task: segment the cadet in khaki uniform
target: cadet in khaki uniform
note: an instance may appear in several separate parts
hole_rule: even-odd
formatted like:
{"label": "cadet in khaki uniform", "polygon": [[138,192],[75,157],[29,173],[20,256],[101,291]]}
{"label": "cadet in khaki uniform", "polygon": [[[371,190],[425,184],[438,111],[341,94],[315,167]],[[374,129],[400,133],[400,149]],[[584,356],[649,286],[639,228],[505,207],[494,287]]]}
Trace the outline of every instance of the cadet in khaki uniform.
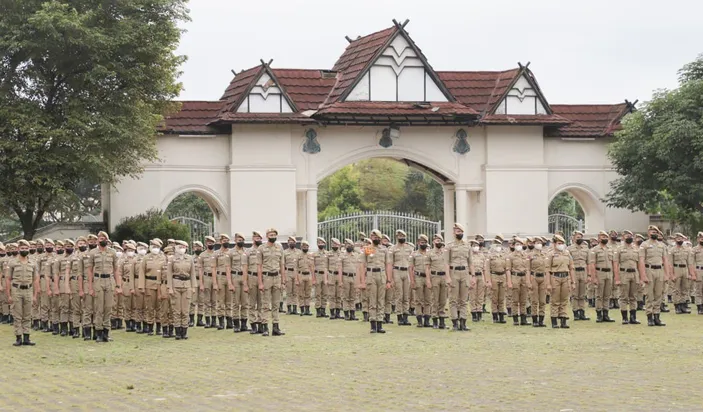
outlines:
{"label": "cadet in khaki uniform", "polygon": [[[396,230],[396,244],[389,248],[389,253],[390,263],[393,268],[393,278],[395,301],[394,306],[396,309],[398,326],[408,326],[412,324],[408,321],[408,316],[410,309],[410,289],[409,263],[413,249],[410,245],[406,243],[407,235],[403,230]],[[384,319],[387,323],[390,319]],[[390,318],[390,313],[386,316]]]}
{"label": "cadet in khaki uniform", "polygon": [[117,257],[115,251],[107,247],[109,243],[107,233],[101,231],[98,235],[99,247],[89,253],[88,267],[89,273],[88,277],[89,293],[95,298],[94,317],[94,323],[97,335],[97,342],[109,342],[110,317],[114,300],[114,293],[121,294],[121,278],[118,270]]}
{"label": "cadet in khaki uniform", "polygon": [[689,282],[695,275],[692,257],[689,247],[684,246],[684,235],[680,233],[675,233],[675,245],[668,250],[668,258],[671,265],[669,272],[673,274],[672,289],[673,301],[676,314],[689,314],[690,310],[686,307],[688,299]]}
{"label": "cadet in khaki uniform", "polygon": [[239,233],[234,233],[235,247],[230,250],[230,275],[227,281],[231,282],[228,286],[233,296],[233,309],[232,313],[233,323],[233,332],[236,333],[249,330],[246,325],[247,321],[247,314],[248,288],[244,280],[245,272],[248,272],[247,264],[248,260],[244,246],[245,239],[243,234]]}
{"label": "cadet in khaki uniform", "polygon": [[548,256],[544,248],[544,241],[539,237],[535,237],[533,242],[534,248],[529,257],[530,265],[528,283],[531,287],[532,319],[532,323],[533,327],[545,327],[544,322],[546,302],[547,282],[545,276]]}
{"label": "cadet in khaki uniform", "polygon": [[[608,231],[609,237],[608,246],[614,254],[616,250],[620,248],[621,244],[619,235],[618,231],[613,230]],[[614,284],[613,283],[611,297],[608,303],[608,307],[611,309],[619,309],[619,304],[618,299],[620,295],[620,287]]]}
{"label": "cadet in khaki uniform", "polygon": [[[548,291],[551,291],[551,296],[550,313],[552,328],[570,328],[567,324],[567,306],[569,299],[570,291],[575,288],[575,280],[573,260],[566,247],[564,238],[559,235],[554,235],[555,249],[548,258],[546,267],[547,273]],[[558,319],[561,324],[556,324]]]}
{"label": "cadet in khaki uniform", "polygon": [[288,247],[284,252],[285,267],[289,280],[286,284],[286,299],[287,315],[297,315],[298,295],[297,297],[298,288],[294,279],[297,278],[295,271],[296,267],[296,261],[301,254],[300,250],[296,248],[297,241],[295,237],[290,236],[287,243]]}
{"label": "cadet in khaki uniform", "polygon": [[278,233],[273,227],[266,230],[267,242],[257,249],[258,261],[258,274],[259,290],[263,293],[262,302],[263,308],[261,322],[259,327],[263,329],[262,336],[269,336],[268,319],[272,317],[272,336],[279,336],[284,335],[279,326],[279,314],[278,305],[282,288],[284,288],[287,281],[284,263],[283,249],[281,245],[276,242]]}
{"label": "cadet in khaki uniform", "polygon": [[[114,298],[114,302],[111,315],[111,330],[117,330],[122,329],[122,322],[124,319],[124,309],[123,294],[117,294]],[[124,255],[124,249],[117,242],[113,242],[112,248],[115,252],[117,257],[118,266]]]}
{"label": "cadet in khaki uniform", "polygon": [[[355,242],[355,251],[359,256],[360,260],[362,256],[362,249],[371,243],[364,232],[359,232],[358,235],[359,237],[357,242]],[[366,289],[357,288],[357,294],[355,303],[355,307],[357,311],[363,311],[364,307],[363,302],[363,297],[366,292]],[[368,312],[368,303],[366,308]],[[366,298],[366,303],[368,300]]]}
{"label": "cadet in khaki uniform", "polygon": [[[94,303],[94,299],[90,292],[88,280],[89,274],[88,266],[90,257],[89,254],[90,246],[82,251],[79,247],[82,273],[81,275],[82,289],[84,293],[81,304],[81,324],[83,328],[83,339],[87,341],[90,340],[92,334],[96,340],[97,336],[94,332],[93,323]],[[91,234],[88,238],[94,237],[97,242],[97,236]]]}
{"label": "cadet in khaki uniform", "polygon": [[330,320],[339,319],[343,319],[341,315],[342,303],[342,285],[341,276],[339,272],[339,258],[341,253],[340,248],[341,243],[339,239],[333,238],[331,239],[332,249],[328,254],[328,275],[327,298],[330,308]]}
{"label": "cadet in khaki uniform", "polygon": [[506,323],[504,318],[505,314],[504,310],[506,291],[512,289],[512,283],[506,283],[512,280],[506,276],[506,269],[507,263],[506,258],[507,254],[503,249],[502,243],[503,239],[497,236],[493,241],[493,246],[488,252],[486,259],[487,261],[486,266],[490,274],[491,296],[491,307],[493,323]]}
{"label": "cadet in khaki uniform", "polygon": [[612,273],[613,259],[613,249],[608,244],[608,233],[601,231],[598,236],[600,244],[591,249],[589,255],[589,264],[592,277],[592,282],[597,286],[596,297],[596,303],[597,323],[608,322],[615,322],[609,316],[608,312],[609,304],[612,293],[613,271]]}
{"label": "cadet in khaki uniform", "polygon": [[327,293],[329,261],[326,249],[326,240],[318,236],[317,241],[318,250],[312,254],[314,258],[315,272],[315,298],[316,318],[328,317],[325,306],[327,299]]}
{"label": "cadet in khaki uniform", "polygon": [[588,274],[588,265],[589,247],[588,243],[583,240],[583,233],[579,231],[574,231],[574,242],[567,248],[573,259],[574,263],[576,286],[572,298],[572,308],[575,321],[584,320],[591,320],[585,314],[587,295],[587,289],[590,282]]}
{"label": "cadet in khaki uniform", "polygon": [[[58,318],[60,333],[62,337],[68,336],[69,332],[70,309],[72,292],[70,282],[70,267],[71,259],[76,243],[69,239],[67,239],[62,242],[65,247],[65,251],[64,255],[53,262],[54,267],[52,270],[54,274],[54,290],[58,290],[59,294],[57,295],[58,301]],[[71,334],[73,334],[73,328],[71,327]]]}
{"label": "cadet in khaki uniform", "polygon": [[203,308],[202,313],[199,308],[198,322],[200,323],[201,313],[205,316],[205,321],[204,328],[216,327],[216,306],[217,290],[214,288],[215,284],[213,280],[216,272],[216,262],[214,248],[216,241],[214,237],[208,236],[205,239],[205,245],[207,250],[200,254],[198,258],[200,270],[200,287],[203,299]]}
{"label": "cadet in khaki uniform", "polygon": [[[45,328],[41,321],[42,318],[41,313],[42,294],[46,295],[45,285],[46,281],[40,277],[40,289],[38,293],[38,299],[32,302],[32,329],[37,331],[41,330],[45,332],[51,332],[51,326],[47,320]],[[36,247],[36,241],[38,240],[43,244],[43,239],[38,239],[29,241],[30,248],[28,258],[31,263],[37,266],[41,277],[41,268],[37,260]]]}
{"label": "cadet in khaki uniform", "polygon": [[59,332],[58,319],[56,323],[50,322],[50,316],[52,305],[54,301],[52,298],[54,294],[53,270],[53,260],[57,257],[54,251],[55,245],[54,241],[50,239],[45,239],[44,244],[51,251],[37,255],[35,254],[29,259],[37,265],[40,279],[39,306],[39,310],[40,328],[45,332],[53,331],[56,336]]}
{"label": "cadet in khaki uniform", "polygon": [[142,330],[149,336],[154,336],[154,325],[159,302],[159,290],[162,279],[162,274],[165,278],[166,273],[162,273],[162,269],[166,264],[166,257],[161,251],[162,242],[157,239],[150,240],[150,250],[148,254],[144,256],[139,267],[139,274],[138,287],[140,292],[144,294],[144,316],[146,323],[146,328]]}
{"label": "cadet in khaki uniform", "polygon": [[433,242],[434,248],[429,252],[426,260],[425,271],[426,277],[431,280],[432,297],[431,304],[431,310],[434,329],[445,329],[445,321],[446,317],[445,313],[447,301],[448,289],[451,285],[452,280],[449,271],[449,255],[444,247],[444,242],[443,237],[439,234],[433,235]]}
{"label": "cadet in khaki uniform", "polygon": [[253,244],[251,248],[247,250],[247,266],[248,270],[246,277],[243,281],[247,285],[248,291],[247,310],[251,326],[250,334],[263,334],[263,327],[260,326],[262,315],[262,294],[259,288],[258,273],[259,257],[257,253],[258,248],[262,246],[262,239],[263,237],[259,231],[253,231],[252,236]]}
{"label": "cadet in khaki uniform", "polygon": [[170,338],[174,337],[174,325],[173,308],[171,302],[170,295],[168,291],[168,281],[167,277],[168,263],[174,258],[175,252],[174,245],[168,244],[163,250],[166,259],[161,269],[161,282],[158,293],[159,307],[156,322],[156,335],[161,334],[161,329],[163,328],[162,338]]}
{"label": "cadet in khaki uniform", "polygon": [[174,247],[175,251],[175,255],[169,259],[167,269],[167,285],[173,311],[175,334],[175,340],[188,339],[187,334],[189,319],[190,301],[194,292],[198,285],[196,278],[197,273],[195,267],[194,258],[186,253],[188,245],[186,241],[177,240]]}
{"label": "cadet in khaki uniform", "polygon": [[340,254],[339,259],[339,265],[337,270],[342,284],[342,290],[341,297],[343,305],[344,319],[348,321],[353,321],[358,320],[355,315],[355,305],[358,277],[357,273],[358,269],[358,254],[355,250],[354,243],[349,239],[345,239],[345,251]]}
{"label": "cadet in khaki uniform", "polygon": [[301,254],[296,260],[296,267],[294,273],[296,273],[297,277],[295,281],[298,289],[298,301],[300,305],[300,316],[313,316],[310,312],[310,305],[312,285],[315,283],[314,269],[314,258],[310,252],[309,254],[309,243],[306,241],[301,241]]}
{"label": "cadet in khaki uniform", "polygon": [[516,326],[520,325],[524,326],[528,326],[526,309],[530,271],[529,255],[523,249],[525,241],[520,238],[514,238],[514,245],[515,250],[509,254],[506,259],[506,274],[512,287],[507,293],[512,293],[512,307],[513,325]]}
{"label": "cadet in khaki uniform", "polygon": [[427,265],[428,249],[429,238],[425,235],[421,234],[417,241],[419,249],[411,255],[409,263],[409,270],[411,287],[415,289],[414,297],[415,301],[414,306],[416,311],[415,314],[417,322],[417,327],[431,327],[430,321],[431,315],[432,289],[431,278],[427,277],[425,269]]}
{"label": "cadet in khaki uniform", "polygon": [[383,326],[385,298],[386,291],[391,288],[392,283],[391,278],[392,268],[387,248],[381,246],[381,241],[382,233],[375,228],[371,233],[372,246],[365,246],[361,260],[360,272],[361,276],[361,288],[368,289],[369,309],[369,318],[371,325],[371,333],[385,333]]}
{"label": "cadet in khaki uniform", "polygon": [[[230,274],[230,265],[231,259],[229,247],[230,236],[223,234],[220,237],[220,249],[215,253],[216,265],[216,271],[217,275],[214,279],[217,292],[217,312],[218,324],[217,329],[219,330],[232,328],[232,303],[233,293],[227,286],[232,282],[228,282],[228,277]],[[225,319],[227,322],[225,325]]]}
{"label": "cadet in khaki uniform", "polygon": [[693,299],[697,307],[697,315],[703,315],[703,232],[698,232],[697,237],[697,243],[691,250],[692,260],[692,264],[695,276],[693,284]]}
{"label": "cadet in khaki uniform", "polygon": [[[6,267],[9,257],[7,253],[6,246],[0,241],[0,289],[4,289],[5,281],[5,272]],[[0,324],[10,324],[10,319],[9,306],[7,302],[7,296],[4,292],[0,292]]]}
{"label": "cadet in khaki uniform", "polygon": [[28,258],[29,254],[29,242],[21,239],[18,243],[19,255],[16,259],[12,259],[7,265],[5,274],[6,280],[4,287],[7,301],[12,306],[14,325],[14,331],[16,338],[16,342],[12,345],[17,346],[25,345],[30,346],[34,346],[34,342],[30,341],[30,332],[32,309],[32,302],[37,300],[40,287],[38,270],[36,265]]}
{"label": "cadet in khaki uniform", "polygon": [[467,309],[469,297],[469,290],[475,287],[475,280],[471,274],[471,247],[468,241],[464,240],[464,227],[459,223],[455,223],[453,227],[454,237],[454,241],[448,243],[446,250],[448,255],[450,274],[452,281],[449,293],[449,299],[450,313],[452,320],[452,330],[457,331],[469,331],[466,325],[467,315]]}
{"label": "cadet in khaki uniform", "polygon": [[193,255],[195,271],[195,275],[197,286],[192,295],[189,311],[189,322],[188,326],[192,327],[196,326],[195,316],[197,308],[198,319],[197,326],[204,326],[203,319],[203,297],[204,291],[200,290],[201,274],[201,265],[199,257],[203,250],[203,244],[199,241],[195,241],[193,244]]}
{"label": "cadet in khaki uniform", "polygon": [[648,320],[648,326],[666,326],[661,321],[660,316],[664,286],[664,282],[670,278],[668,271],[669,264],[665,245],[658,240],[660,233],[658,228],[651,224],[648,228],[648,234],[650,238],[641,245],[639,252],[639,268],[640,280],[647,285],[647,293],[646,312]]}
{"label": "cadet in khaki uniform", "polygon": [[[639,249],[635,243],[633,234],[630,230],[626,230],[621,233],[624,238],[624,244],[616,250],[613,259],[613,264],[615,284],[620,287],[619,305],[622,318],[622,324],[641,324],[636,318],[637,304],[637,292],[639,284],[639,279],[637,275],[637,267],[639,260]],[[628,320],[628,305],[630,315]]]}
{"label": "cadet in khaki uniform", "polygon": [[136,299],[135,291],[136,287],[136,275],[138,272],[138,260],[135,253],[136,247],[131,243],[125,244],[125,254],[119,262],[119,269],[122,279],[122,290],[124,317],[126,325],[125,332],[136,332],[136,323],[135,319]]}
{"label": "cadet in khaki uniform", "polygon": [[471,306],[472,320],[474,322],[478,322],[482,320],[482,314],[485,303],[485,295],[488,272],[486,268],[486,261],[484,252],[482,251],[478,241],[472,238],[469,242],[471,249],[471,255],[472,269],[471,276],[475,281],[475,286],[469,290],[469,302]]}
{"label": "cadet in khaki uniform", "polygon": [[[643,282],[639,281],[639,273],[636,276],[638,280],[637,297],[637,311],[643,311],[645,307],[646,291],[646,286]],[[640,234],[635,234],[635,244],[638,250],[641,246],[644,241],[646,240],[644,236]]]}
{"label": "cadet in khaki uniform", "polygon": [[144,301],[145,303],[145,296],[143,291],[139,289],[139,285],[143,281],[140,274],[140,270],[142,262],[148,251],[148,244],[141,242],[136,242],[135,269],[133,284],[134,291],[133,302],[133,309],[136,333],[141,334],[146,333],[145,310]]}

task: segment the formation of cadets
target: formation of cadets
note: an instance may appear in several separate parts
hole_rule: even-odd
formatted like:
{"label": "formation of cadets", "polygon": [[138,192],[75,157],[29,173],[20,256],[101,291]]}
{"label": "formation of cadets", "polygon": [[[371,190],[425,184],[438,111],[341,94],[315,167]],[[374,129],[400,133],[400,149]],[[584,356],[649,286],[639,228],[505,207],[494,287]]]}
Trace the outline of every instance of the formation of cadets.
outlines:
{"label": "formation of cadets", "polygon": [[569,328],[567,308],[570,301],[574,321],[588,321],[586,307],[595,307],[598,323],[613,322],[608,311],[619,308],[623,324],[638,324],[637,311],[645,310],[648,326],[664,326],[659,313],[668,312],[667,301],[673,303],[677,314],[691,313],[688,303],[696,303],[698,315],[703,315],[703,232],[698,232],[695,246],[680,232],[666,242],[660,229],[650,225],[646,235],[600,231],[597,238],[585,239],[582,232],[574,231],[569,247],[562,232],[550,238],[514,236],[506,242],[500,234],[488,243],[481,234],[466,240],[462,224],[453,226],[453,240],[445,245],[442,235],[420,235],[413,245],[403,230],[396,230],[394,243],[377,229],[354,240],[330,238],[330,251],[324,238],[317,238],[317,249],[311,252],[309,243],[289,237],[285,249],[277,240],[277,229],[267,229],[265,239],[259,231],[252,232],[252,246],[246,249],[244,235],[205,237],[205,244],[195,241],[191,254],[185,241],[152,239],[149,244],[127,240],[120,244],[110,242],[107,233],[54,242],[50,239],[1,244],[0,322],[14,325],[15,346],[34,345],[29,336],[32,330],[96,342],[110,342],[109,330],[118,329],[179,340],[187,339],[188,328],[194,326],[280,337],[279,314],[310,316],[313,294],[316,317],[370,322],[371,333],[384,333],[383,324],[392,324],[391,315],[395,313],[398,326],[410,326],[409,316],[415,316],[417,328],[447,329],[448,316],[455,331],[467,331],[468,312],[473,322],[481,322],[489,304],[493,323],[502,324],[511,316],[515,326],[543,327],[548,303],[552,328]]}

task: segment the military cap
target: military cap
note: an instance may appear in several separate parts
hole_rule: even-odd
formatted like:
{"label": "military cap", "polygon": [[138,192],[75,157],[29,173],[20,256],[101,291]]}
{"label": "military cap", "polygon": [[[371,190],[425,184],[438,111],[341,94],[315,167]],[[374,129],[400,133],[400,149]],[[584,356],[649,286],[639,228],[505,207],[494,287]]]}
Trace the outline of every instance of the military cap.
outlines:
{"label": "military cap", "polygon": [[136,249],[135,245],[131,243],[127,243],[125,246],[125,249],[128,250],[134,250]]}
{"label": "military cap", "polygon": [[170,238],[168,240],[167,238],[167,243],[170,244],[177,242],[174,239]]}
{"label": "military cap", "polygon": [[650,230],[654,230],[658,232],[659,232],[659,228],[657,226],[653,225],[649,225],[647,230],[649,231]]}
{"label": "military cap", "polygon": [[73,247],[75,246],[75,242],[71,239],[65,239],[64,241],[63,239],[64,246],[68,247],[69,246]]}
{"label": "military cap", "polygon": [[498,234],[495,236],[495,240],[498,240],[501,244],[504,240],[504,238],[502,234]]}
{"label": "military cap", "polygon": [[174,251],[173,247],[172,245],[168,245],[163,249],[164,253],[170,253]]}
{"label": "military cap", "polygon": [[433,240],[438,239],[442,241],[444,240],[441,234],[438,233],[433,235]]}
{"label": "military cap", "polygon": [[637,238],[641,238],[639,239],[645,240],[645,238],[641,233],[640,235],[639,233],[634,236]]}
{"label": "military cap", "polygon": [[556,242],[560,242],[565,243],[565,242],[564,238],[560,235],[559,236],[558,234],[554,236],[554,238]]}
{"label": "military cap", "polygon": [[234,238],[235,240],[239,238],[240,239],[244,240],[245,238],[245,237],[242,233],[238,232],[237,231],[234,235]]}
{"label": "military cap", "polygon": [[334,244],[340,244],[342,243],[338,240],[340,239],[335,238],[331,238],[331,243]]}
{"label": "military cap", "polygon": [[55,245],[55,242],[51,239],[48,238],[44,240],[44,244],[48,244]]}
{"label": "military cap", "polygon": [[188,243],[182,240],[176,240],[175,243],[176,245],[188,248]]}
{"label": "military cap", "polygon": [[193,242],[193,247],[201,247],[202,249],[203,245],[202,242],[198,241],[194,241],[196,242]]}
{"label": "military cap", "polygon": [[519,237],[516,237],[512,240],[516,243],[524,244],[525,242],[525,240]]}
{"label": "military cap", "polygon": [[157,243],[161,246],[163,246],[163,241],[159,238],[154,238],[153,240],[159,242]]}
{"label": "military cap", "polygon": [[383,235],[380,230],[376,229],[375,229],[371,231],[371,236],[375,236],[374,235],[380,238],[383,236]]}
{"label": "military cap", "polygon": [[534,242],[534,238],[532,237],[526,237],[526,241],[532,243],[530,242]]}
{"label": "military cap", "polygon": [[475,237],[476,240],[481,241],[485,240],[485,237],[481,234],[476,234]]}
{"label": "military cap", "polygon": [[134,240],[131,239],[126,242],[133,245],[136,245],[137,242]]}
{"label": "military cap", "polygon": [[206,236],[205,238],[205,242],[209,242],[208,241],[215,243],[216,241],[216,239],[212,236]]}
{"label": "military cap", "polygon": [[563,231],[558,231],[554,234],[560,235],[563,239],[564,235]]}
{"label": "military cap", "polygon": [[544,236],[540,236],[540,240],[541,239],[543,243],[545,243],[549,240]]}
{"label": "military cap", "polygon": [[317,237],[317,243],[321,243],[326,244],[326,240],[325,239],[321,237]]}
{"label": "military cap", "polygon": [[624,230],[622,233],[622,235],[630,235],[632,236],[633,234],[634,233],[629,230]]}
{"label": "military cap", "polygon": [[678,233],[675,233],[673,237],[675,238],[680,237],[684,238],[685,236],[683,234],[676,232]]}
{"label": "military cap", "polygon": [[425,242],[429,242],[429,240],[428,236],[424,234],[420,234],[418,237],[418,241],[424,240]]}
{"label": "military cap", "polygon": [[24,239],[22,239],[17,242],[18,247],[25,246],[29,247],[30,245],[30,243],[26,240]]}
{"label": "military cap", "polygon": [[142,242],[137,242],[137,247],[148,248],[148,245],[146,243]]}
{"label": "military cap", "polygon": [[108,239],[109,239],[109,238],[108,234],[104,231],[100,231],[97,236],[98,238],[100,237],[104,237]]}
{"label": "military cap", "polygon": [[465,230],[464,226],[460,223],[454,223],[453,228],[456,229],[460,229],[463,233]]}
{"label": "military cap", "polygon": [[363,232],[359,232],[358,235],[358,237],[363,238],[367,238],[367,235]]}
{"label": "military cap", "polygon": [[580,230],[576,230],[573,232],[573,236],[579,235],[583,236],[584,235],[583,232],[579,231]]}
{"label": "military cap", "polygon": [[267,236],[270,233],[276,233],[274,234],[278,235],[278,233],[277,229],[273,228],[268,228],[266,231]]}
{"label": "military cap", "polygon": [[477,240],[473,239],[472,239],[467,243],[474,245],[479,245],[479,242]]}
{"label": "military cap", "polygon": [[703,232],[698,232],[697,237],[703,237]]}
{"label": "military cap", "polygon": [[0,244],[0,250],[5,250],[5,246],[1,241]]}
{"label": "military cap", "polygon": [[113,249],[121,251],[123,251],[123,248],[119,245],[117,245],[113,247]]}
{"label": "military cap", "polygon": [[56,246],[59,247],[64,247],[64,243],[60,240],[57,240],[55,243]]}
{"label": "military cap", "polygon": [[230,239],[230,238],[228,234],[220,234],[219,239],[220,241],[225,240],[229,241]]}
{"label": "military cap", "polygon": [[407,233],[404,231],[399,229],[397,230],[396,231],[396,236],[400,236],[407,237]]}
{"label": "military cap", "polygon": [[82,236],[79,236],[76,241],[78,242],[83,241],[83,242],[87,242],[87,241],[86,237]]}
{"label": "military cap", "polygon": [[611,230],[607,233],[612,234],[618,235],[619,233],[615,230]]}
{"label": "military cap", "polygon": [[344,243],[347,245],[349,245],[353,246],[355,242],[350,239],[346,238],[345,240],[344,238]]}
{"label": "military cap", "polygon": [[384,239],[388,240],[390,243],[391,239],[387,234],[383,234],[382,237]]}
{"label": "military cap", "polygon": [[304,240],[302,241],[301,242],[301,247],[304,246],[309,246],[309,245],[308,241]]}
{"label": "military cap", "polygon": [[288,242],[293,241],[293,242],[297,242],[297,239],[293,236],[289,236],[287,240]]}
{"label": "military cap", "polygon": [[31,248],[31,246],[36,246],[36,240],[31,240],[28,242]]}
{"label": "military cap", "polygon": [[122,246],[117,242],[113,242],[112,245],[113,247],[118,246]]}
{"label": "military cap", "polygon": [[502,245],[503,241],[497,238],[496,238],[492,240],[492,243],[498,245]]}
{"label": "military cap", "polygon": [[252,236],[255,237],[263,237],[261,233],[260,232],[255,230],[255,231],[252,232]]}
{"label": "military cap", "polygon": [[89,234],[87,237],[88,240],[97,240],[97,236],[94,234]]}
{"label": "military cap", "polygon": [[163,245],[163,243],[160,239],[156,238],[154,240],[153,238],[150,242],[151,245],[158,246],[160,249]]}
{"label": "military cap", "polygon": [[601,235],[608,236],[608,233],[602,230],[600,231],[599,231],[598,235],[601,236]]}
{"label": "military cap", "polygon": [[369,238],[366,238],[362,241],[367,244],[371,244],[372,242],[373,241]]}

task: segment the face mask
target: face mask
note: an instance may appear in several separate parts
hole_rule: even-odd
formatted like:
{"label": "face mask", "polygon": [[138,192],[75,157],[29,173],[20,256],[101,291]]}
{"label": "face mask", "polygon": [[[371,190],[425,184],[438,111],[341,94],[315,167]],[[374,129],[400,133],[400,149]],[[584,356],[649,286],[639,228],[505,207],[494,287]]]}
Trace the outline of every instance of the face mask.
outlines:
{"label": "face mask", "polygon": [[225,249],[228,248],[229,248],[229,243],[221,243],[221,248]]}
{"label": "face mask", "polygon": [[455,237],[458,241],[459,240],[463,239],[463,234],[456,234]]}
{"label": "face mask", "polygon": [[608,239],[602,239],[601,238],[600,243],[604,245],[608,243]]}
{"label": "face mask", "polygon": [[17,251],[13,251],[12,253],[11,251],[11,256],[16,256],[20,253]]}
{"label": "face mask", "polygon": [[195,250],[194,253],[197,257],[198,256],[202,253],[202,250]]}
{"label": "face mask", "polygon": [[133,251],[127,251],[126,254],[127,257],[133,257],[135,256],[135,252]]}
{"label": "face mask", "polygon": [[294,249],[296,246],[296,244],[294,243],[289,243],[288,245],[289,249]]}
{"label": "face mask", "polygon": [[426,250],[428,246],[427,244],[422,244],[419,246],[421,250]]}
{"label": "face mask", "polygon": [[373,238],[372,243],[376,246],[380,245],[380,239],[374,239]]}
{"label": "face mask", "polygon": [[269,237],[268,240],[269,243],[275,243],[277,239],[276,237]]}
{"label": "face mask", "polygon": [[244,247],[244,242],[242,241],[240,241],[236,243],[237,247],[242,248]]}
{"label": "face mask", "polygon": [[479,247],[477,246],[473,246],[472,249],[473,252],[477,252],[479,251]]}
{"label": "face mask", "polygon": [[337,251],[339,248],[340,247],[333,246],[332,249],[333,251]]}
{"label": "face mask", "polygon": [[150,252],[153,254],[158,254],[160,252],[160,248],[156,247],[154,247],[150,249]]}
{"label": "face mask", "polygon": [[145,249],[141,248],[143,249],[138,249],[137,252],[138,254],[144,256],[142,255],[146,255],[147,252],[146,249]]}
{"label": "face mask", "polygon": [[259,246],[263,243],[262,242],[261,240],[257,240],[253,243],[257,246]]}
{"label": "face mask", "polygon": [[323,250],[325,249],[325,245],[323,244],[318,244],[318,248],[319,250]]}
{"label": "face mask", "polygon": [[93,250],[94,249],[97,247],[97,244],[90,244],[88,245],[89,249]]}
{"label": "face mask", "polygon": [[630,244],[632,243],[634,239],[632,238],[626,238],[625,241],[626,243]]}
{"label": "face mask", "polygon": [[650,239],[655,240],[657,240],[658,236],[657,234],[651,234],[650,237]]}
{"label": "face mask", "polygon": [[0,258],[5,257],[6,257],[7,254],[5,253],[0,253]]}
{"label": "face mask", "polygon": [[[635,243],[639,246],[642,246],[640,245],[644,242],[641,240],[639,240]],[[702,244],[703,246],[703,243]]]}
{"label": "face mask", "polygon": [[676,241],[676,244],[680,246],[683,244],[683,241]]}
{"label": "face mask", "polygon": [[563,251],[565,249],[565,245],[563,244],[559,244],[558,243],[557,248],[559,251]]}
{"label": "face mask", "polygon": [[303,248],[301,249],[303,253],[306,253],[310,250],[307,248]]}
{"label": "face mask", "polygon": [[539,244],[535,244],[534,246],[536,250],[541,250],[543,246],[542,244],[538,243]]}
{"label": "face mask", "polygon": [[37,248],[37,253],[41,253],[40,254],[44,252],[44,249],[42,248]]}
{"label": "face mask", "polygon": [[528,245],[528,249],[531,250],[535,249],[534,248],[534,245]]}
{"label": "face mask", "polygon": [[27,250],[21,250],[23,251],[19,251],[20,256],[25,257],[29,255],[29,251]]}
{"label": "face mask", "polygon": [[55,248],[49,247],[47,249],[46,247],[46,252],[48,253],[52,253],[54,249]]}
{"label": "face mask", "polygon": [[581,245],[583,243],[583,239],[577,239],[576,242],[576,244]]}
{"label": "face mask", "polygon": [[175,249],[175,252],[180,255],[185,254],[186,249],[182,247],[179,247]]}
{"label": "face mask", "polygon": [[34,254],[36,253],[36,249],[30,249],[29,252],[30,254]]}
{"label": "face mask", "polygon": [[616,241],[617,240],[617,236],[612,236],[610,238],[612,241]]}
{"label": "face mask", "polygon": [[58,250],[56,253],[59,255],[63,255],[64,254],[64,250]]}
{"label": "face mask", "polygon": [[353,252],[354,248],[355,247],[349,246],[347,248],[346,246],[346,251],[349,253]]}
{"label": "face mask", "polygon": [[403,244],[406,242],[406,238],[399,238],[397,239],[398,243]]}
{"label": "face mask", "polygon": [[82,252],[86,251],[87,250],[87,246],[79,246],[79,250]]}
{"label": "face mask", "polygon": [[437,248],[441,248],[443,245],[440,241],[439,243],[435,243],[435,247]]}
{"label": "face mask", "polygon": [[515,251],[515,247],[510,247],[510,251],[513,252]]}
{"label": "face mask", "polygon": [[502,247],[500,246],[496,246],[495,249],[496,252],[500,252],[502,251]]}
{"label": "face mask", "polygon": [[116,255],[118,258],[122,257],[123,253],[123,252],[118,251],[117,250]]}
{"label": "face mask", "polygon": [[102,247],[106,247],[107,245],[107,241],[103,240],[104,241],[99,241],[99,245]]}
{"label": "face mask", "polygon": [[522,246],[520,245],[516,245],[514,249],[516,250],[514,251],[522,251]]}
{"label": "face mask", "polygon": [[208,250],[213,250],[214,248],[214,244],[208,244],[207,247]]}

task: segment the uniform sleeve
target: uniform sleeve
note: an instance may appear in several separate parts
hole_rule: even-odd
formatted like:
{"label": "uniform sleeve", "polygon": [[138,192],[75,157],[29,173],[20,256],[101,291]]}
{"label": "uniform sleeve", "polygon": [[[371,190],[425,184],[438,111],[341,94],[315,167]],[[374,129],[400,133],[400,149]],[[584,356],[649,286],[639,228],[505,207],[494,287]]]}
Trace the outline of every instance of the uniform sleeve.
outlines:
{"label": "uniform sleeve", "polygon": [[94,253],[89,253],[86,258],[84,264],[84,269],[92,269],[94,265]]}
{"label": "uniform sleeve", "polygon": [[509,255],[506,259],[506,265],[505,270],[508,271],[512,271],[512,257]]}
{"label": "uniform sleeve", "polygon": [[285,265],[285,256],[284,252],[283,247],[279,245],[278,248],[280,252],[280,254],[279,265]]}
{"label": "uniform sleeve", "polygon": [[260,247],[256,250],[255,254],[257,259],[258,264],[263,264],[263,258],[262,247]]}

